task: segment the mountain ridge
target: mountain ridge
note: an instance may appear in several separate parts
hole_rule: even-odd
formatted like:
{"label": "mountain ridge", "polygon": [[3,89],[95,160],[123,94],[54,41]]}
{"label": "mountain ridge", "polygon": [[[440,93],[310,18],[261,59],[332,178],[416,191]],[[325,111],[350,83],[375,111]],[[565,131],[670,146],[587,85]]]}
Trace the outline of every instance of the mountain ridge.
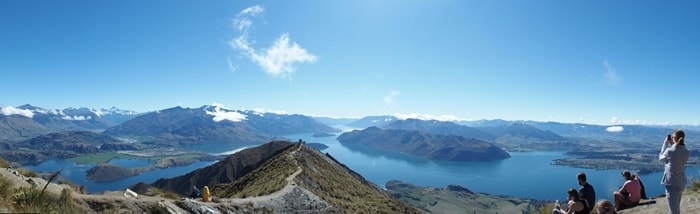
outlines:
{"label": "mountain ridge", "polygon": [[454,161],[487,161],[503,159],[510,157],[508,153],[488,142],[479,139],[471,138],[455,135],[435,135],[425,132],[413,130],[389,129],[381,129],[377,127],[370,127],[363,130],[356,130],[342,134],[336,139],[342,144],[351,144],[364,145],[385,150],[401,152],[430,159]]}

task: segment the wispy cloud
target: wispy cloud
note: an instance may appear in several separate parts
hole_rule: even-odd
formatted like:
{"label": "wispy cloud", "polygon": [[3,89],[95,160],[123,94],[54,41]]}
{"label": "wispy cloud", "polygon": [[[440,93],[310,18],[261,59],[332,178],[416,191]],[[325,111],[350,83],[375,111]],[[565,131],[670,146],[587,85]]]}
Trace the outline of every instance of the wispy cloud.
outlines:
{"label": "wispy cloud", "polygon": [[61,118],[61,119],[66,120],[80,121],[89,120],[93,118],[90,116],[80,116],[76,115],[70,116],[66,115],[62,117]]}
{"label": "wispy cloud", "polygon": [[230,56],[227,58],[227,62],[229,70],[231,73],[235,73],[236,69],[237,70],[236,66],[233,62]]}
{"label": "wispy cloud", "polygon": [[604,78],[606,82],[610,84],[615,85],[619,83],[621,79],[619,75],[618,74],[617,69],[610,64],[607,58],[603,62],[603,66],[604,66],[606,70],[604,74]]}
{"label": "wispy cloud", "polygon": [[399,95],[400,95],[400,91],[396,90],[392,90],[389,94],[383,97],[383,100],[386,105],[392,105],[394,102],[395,98]]}
{"label": "wispy cloud", "polygon": [[669,123],[653,123],[646,120],[642,120],[638,119],[634,120],[628,120],[626,119],[624,120],[617,117],[612,117],[610,121],[611,124],[616,125],[622,124],[631,125],[665,125]]}
{"label": "wispy cloud", "polygon": [[312,54],[295,42],[290,41],[289,34],[284,33],[278,37],[270,47],[259,49],[252,47],[249,41],[249,37],[253,22],[252,18],[256,17],[264,12],[264,8],[258,5],[244,9],[237,14],[233,21],[233,25],[241,34],[227,43],[235,50],[237,50],[264,69],[265,72],[274,77],[287,77],[294,73],[296,69],[295,64],[300,63],[313,63],[317,61],[318,57]]}
{"label": "wispy cloud", "polygon": [[262,108],[253,108],[252,110],[254,114],[261,115],[262,115],[266,113],[281,114],[288,114],[286,111],[282,110],[274,110]]}
{"label": "wispy cloud", "polygon": [[34,114],[31,110],[23,109],[16,108],[12,106],[9,106],[5,107],[0,107],[0,113],[1,113],[6,116],[14,115],[18,115],[30,118],[32,118]]}
{"label": "wispy cloud", "polygon": [[411,113],[409,114],[395,114],[394,116],[399,119],[403,120],[408,119],[432,120],[445,121],[467,121],[467,119],[460,118],[456,116],[452,115],[435,115],[427,114]]}

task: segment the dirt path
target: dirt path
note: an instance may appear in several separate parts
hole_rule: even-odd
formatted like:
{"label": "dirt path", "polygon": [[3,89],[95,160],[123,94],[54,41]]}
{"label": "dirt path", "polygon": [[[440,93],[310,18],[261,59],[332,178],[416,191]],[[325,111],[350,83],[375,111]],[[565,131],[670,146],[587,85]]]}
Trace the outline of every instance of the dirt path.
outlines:
{"label": "dirt path", "polygon": [[275,192],[268,195],[251,197],[243,198],[234,198],[222,199],[222,202],[229,203],[237,204],[254,203],[259,203],[264,201],[268,201],[273,199],[280,198],[285,195],[290,193],[298,186],[294,180],[302,171],[302,169],[299,165],[297,161],[294,157],[297,153],[302,147],[301,143],[296,150],[289,153],[287,157],[294,161],[294,163],[297,167],[297,171],[296,171],[284,179],[288,182],[283,188]]}

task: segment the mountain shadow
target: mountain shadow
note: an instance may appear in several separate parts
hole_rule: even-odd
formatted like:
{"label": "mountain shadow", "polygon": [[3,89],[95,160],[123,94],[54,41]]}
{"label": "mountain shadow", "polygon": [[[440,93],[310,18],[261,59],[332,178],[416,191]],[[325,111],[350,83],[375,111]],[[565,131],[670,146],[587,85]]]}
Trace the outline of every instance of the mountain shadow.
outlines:
{"label": "mountain shadow", "polygon": [[270,142],[256,147],[243,150],[229,156],[207,167],[201,168],[180,176],[167,179],[160,179],[154,182],[151,186],[156,187],[162,190],[168,190],[173,191],[184,196],[189,194],[193,186],[200,188],[204,186],[212,187],[221,183],[229,183],[252,171],[260,165],[262,161],[268,159],[282,149],[283,149],[293,144],[288,141],[283,141],[279,140]]}

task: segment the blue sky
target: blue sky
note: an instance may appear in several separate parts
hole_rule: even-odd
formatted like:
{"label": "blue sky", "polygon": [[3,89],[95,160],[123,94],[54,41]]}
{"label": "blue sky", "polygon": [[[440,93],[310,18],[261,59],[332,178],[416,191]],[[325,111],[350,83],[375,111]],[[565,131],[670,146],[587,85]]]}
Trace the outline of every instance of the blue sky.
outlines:
{"label": "blue sky", "polygon": [[692,1],[463,1],[459,0],[417,1],[334,0],[314,1],[183,1],[179,0],[131,1],[66,1],[0,0],[0,106],[34,105],[47,108],[81,107],[100,108],[115,107],[142,112],[179,106],[194,107],[216,103],[231,109],[261,109],[321,116],[411,115],[432,118],[530,120],[605,124],[700,124],[700,102],[695,95],[700,89],[700,3]]}

